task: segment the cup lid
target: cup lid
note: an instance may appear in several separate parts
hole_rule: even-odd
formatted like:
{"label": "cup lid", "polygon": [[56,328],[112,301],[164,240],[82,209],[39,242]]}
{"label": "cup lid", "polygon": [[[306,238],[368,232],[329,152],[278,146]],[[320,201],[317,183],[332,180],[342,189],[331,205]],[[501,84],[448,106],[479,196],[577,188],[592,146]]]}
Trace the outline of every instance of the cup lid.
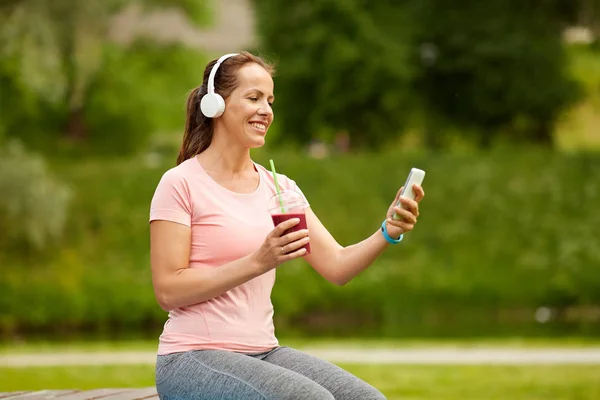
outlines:
{"label": "cup lid", "polygon": [[286,213],[291,210],[299,208],[304,209],[306,202],[301,194],[295,191],[291,190],[287,190],[277,194],[273,195],[269,200],[268,207],[269,212],[277,211],[278,210],[284,213]]}

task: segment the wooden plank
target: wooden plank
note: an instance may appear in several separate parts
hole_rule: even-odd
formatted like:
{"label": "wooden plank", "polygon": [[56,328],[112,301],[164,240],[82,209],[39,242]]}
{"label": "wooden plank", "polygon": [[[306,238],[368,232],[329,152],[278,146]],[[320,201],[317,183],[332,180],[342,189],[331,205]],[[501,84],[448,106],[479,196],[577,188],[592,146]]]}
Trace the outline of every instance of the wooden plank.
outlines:
{"label": "wooden plank", "polygon": [[140,389],[135,389],[130,392],[118,393],[102,398],[102,400],[138,400],[147,399],[158,398],[157,392],[155,387],[150,387],[146,388]]}
{"label": "wooden plank", "polygon": [[16,391],[14,392],[6,392],[0,393],[0,399],[8,399],[8,398],[17,396],[23,394],[28,393],[30,392],[24,391]]}
{"label": "wooden plank", "polygon": [[136,391],[136,395],[135,399],[139,400],[154,399],[159,399],[156,388],[155,386],[152,387],[150,387],[142,389],[137,392]]}
{"label": "wooden plank", "polygon": [[124,389],[106,388],[103,389],[96,389],[92,390],[82,391],[64,396],[59,397],[60,400],[81,400],[104,399],[105,397],[112,396],[118,394],[132,392],[136,389]]}
{"label": "wooden plank", "polygon": [[76,393],[79,391],[71,390],[42,390],[40,391],[36,391],[28,392],[21,394],[16,397],[12,397],[9,399],[22,400],[29,400],[48,399],[52,399],[69,394]]}
{"label": "wooden plank", "polygon": [[46,399],[69,400],[91,400],[95,399],[108,400],[155,400],[159,398],[155,387],[148,387],[139,389],[117,388],[106,388],[83,391],[79,390],[53,390],[31,391],[1,392],[0,395],[0,400],[37,400]]}

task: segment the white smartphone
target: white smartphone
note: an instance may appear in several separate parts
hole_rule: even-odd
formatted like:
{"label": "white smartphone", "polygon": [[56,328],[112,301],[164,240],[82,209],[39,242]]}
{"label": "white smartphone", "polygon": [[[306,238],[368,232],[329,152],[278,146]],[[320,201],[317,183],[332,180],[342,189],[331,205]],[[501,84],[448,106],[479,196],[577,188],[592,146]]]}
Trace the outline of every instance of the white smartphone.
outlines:
{"label": "white smartphone", "polygon": [[[412,168],[409,173],[400,196],[401,197],[405,197],[414,200],[416,196],[413,190],[413,184],[422,185],[425,175],[425,171],[417,168]],[[392,218],[395,220],[399,220],[402,218],[395,212]],[[402,203],[399,200],[396,205],[397,206],[403,207]]]}

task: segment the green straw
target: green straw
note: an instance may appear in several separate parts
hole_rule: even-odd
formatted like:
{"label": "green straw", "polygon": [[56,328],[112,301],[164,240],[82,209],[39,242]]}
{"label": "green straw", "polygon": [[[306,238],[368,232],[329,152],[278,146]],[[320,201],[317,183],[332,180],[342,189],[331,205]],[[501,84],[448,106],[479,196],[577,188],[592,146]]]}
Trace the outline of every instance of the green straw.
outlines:
{"label": "green straw", "polygon": [[272,159],[270,159],[270,164],[274,179],[275,185],[279,200],[282,214],[286,213],[285,212],[280,194],[281,194],[280,189],[277,178],[277,175],[274,163]]}

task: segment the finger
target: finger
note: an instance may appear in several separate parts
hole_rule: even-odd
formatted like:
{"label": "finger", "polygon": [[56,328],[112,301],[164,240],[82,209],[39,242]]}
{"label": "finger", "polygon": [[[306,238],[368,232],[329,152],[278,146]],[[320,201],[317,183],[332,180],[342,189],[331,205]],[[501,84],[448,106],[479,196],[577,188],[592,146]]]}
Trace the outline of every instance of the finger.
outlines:
{"label": "finger", "polygon": [[404,186],[402,186],[398,191],[396,197],[396,199],[399,199],[401,194],[404,189]]}
{"label": "finger", "polygon": [[304,256],[307,252],[306,248],[300,248],[300,249],[285,255],[281,258],[281,262],[285,262],[291,260]]}
{"label": "finger", "polygon": [[290,219],[282,222],[278,224],[272,232],[273,236],[277,237],[281,237],[282,234],[287,230],[295,226],[300,223],[300,219],[298,218],[292,218]]}
{"label": "finger", "polygon": [[292,252],[304,246],[309,243],[310,240],[308,236],[305,237],[300,239],[289,243],[283,246],[282,247],[282,253],[285,254]]}
{"label": "finger", "polygon": [[411,212],[407,210],[400,207],[395,207],[394,210],[401,218],[400,221],[403,221],[409,223],[416,224],[417,220],[416,216]]}
{"label": "finger", "polygon": [[400,196],[404,188],[404,186],[402,186],[398,191],[396,195],[392,204],[395,205],[397,204],[400,198]]}
{"label": "finger", "polygon": [[413,214],[418,217],[419,213],[418,208],[418,203],[414,200],[409,199],[405,197],[401,197],[400,200],[405,209],[407,209]]}
{"label": "finger", "polygon": [[402,186],[398,191],[393,201],[390,206],[390,207],[394,207],[401,203],[399,203],[401,194],[404,188],[404,186]]}
{"label": "finger", "polygon": [[410,231],[414,228],[414,224],[412,223],[407,222],[399,220],[394,220],[390,218],[390,219],[387,220],[387,223],[391,226],[401,228],[404,233]]}
{"label": "finger", "polygon": [[308,236],[309,232],[308,229],[301,229],[303,230],[294,231],[287,234],[281,237],[281,244],[284,245],[298,240]]}
{"label": "finger", "polygon": [[417,203],[421,201],[423,198],[425,194],[423,189],[420,185],[416,184],[413,185],[413,190],[416,195],[415,198],[415,200]]}

